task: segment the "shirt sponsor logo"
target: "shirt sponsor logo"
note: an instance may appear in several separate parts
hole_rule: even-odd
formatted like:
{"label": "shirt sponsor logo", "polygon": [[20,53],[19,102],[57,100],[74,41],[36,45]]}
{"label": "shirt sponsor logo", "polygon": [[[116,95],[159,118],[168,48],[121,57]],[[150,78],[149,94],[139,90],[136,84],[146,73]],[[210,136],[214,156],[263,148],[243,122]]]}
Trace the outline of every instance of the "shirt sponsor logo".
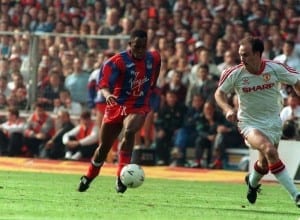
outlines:
{"label": "shirt sponsor logo", "polygon": [[130,84],[131,92],[129,91],[128,90],[127,94],[132,94],[132,95],[137,97],[144,96],[144,92],[142,90],[144,84],[150,80],[149,78],[145,77],[139,79],[138,76],[141,73],[137,72],[131,72],[131,74],[135,75],[135,78],[130,80],[129,82]]}
{"label": "shirt sponsor logo", "polygon": [[242,90],[244,93],[248,93],[253,92],[262,91],[268,89],[270,89],[275,86],[275,83],[265,83],[267,84],[253,86],[251,87],[243,87]]}

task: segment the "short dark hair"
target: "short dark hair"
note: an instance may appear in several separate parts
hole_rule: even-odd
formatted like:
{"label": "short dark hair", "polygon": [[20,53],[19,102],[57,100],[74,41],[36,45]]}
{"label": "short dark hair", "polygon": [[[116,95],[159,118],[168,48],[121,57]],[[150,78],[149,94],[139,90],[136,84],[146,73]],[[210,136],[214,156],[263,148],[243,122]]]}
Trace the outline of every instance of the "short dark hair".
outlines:
{"label": "short dark hair", "polygon": [[132,31],[130,37],[130,39],[133,39],[137,37],[140,38],[146,38],[147,40],[147,32],[144,30],[140,29],[136,29]]}
{"label": "short dark hair", "polygon": [[8,81],[8,80],[7,76],[3,75],[1,75],[0,78],[0,80],[7,81]]}
{"label": "short dark hair", "polygon": [[264,44],[262,40],[256,37],[250,36],[248,36],[244,38],[240,41],[240,45],[241,45],[245,44],[250,43],[250,44],[252,47],[252,51],[255,52],[260,52],[258,53],[262,54],[264,50]]}
{"label": "short dark hair", "polygon": [[19,110],[15,107],[9,107],[8,110],[9,114],[10,112],[11,114],[17,116],[15,117],[19,117]]}
{"label": "short dark hair", "polygon": [[198,70],[201,69],[205,69],[208,73],[209,71],[209,66],[206,64],[201,64],[198,66]]}
{"label": "short dark hair", "polygon": [[91,117],[91,112],[88,110],[86,110],[82,112],[80,116],[81,119],[90,119]]}
{"label": "short dark hair", "polygon": [[37,108],[40,108],[45,109],[45,104],[43,102],[39,101],[38,100],[35,104],[36,109]]}
{"label": "short dark hair", "polygon": [[296,43],[292,40],[286,40],[284,43],[289,45],[290,46],[294,48],[295,44]]}
{"label": "short dark hair", "polygon": [[59,94],[64,93],[68,94],[70,97],[71,95],[70,91],[66,88],[64,88],[60,90]]}

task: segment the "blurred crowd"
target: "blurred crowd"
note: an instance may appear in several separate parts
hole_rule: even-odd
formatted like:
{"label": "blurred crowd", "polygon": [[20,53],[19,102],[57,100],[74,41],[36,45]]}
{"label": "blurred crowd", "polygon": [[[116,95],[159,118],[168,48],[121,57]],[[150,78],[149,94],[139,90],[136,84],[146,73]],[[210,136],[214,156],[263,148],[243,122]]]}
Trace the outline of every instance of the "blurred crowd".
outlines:
{"label": "blurred crowd", "polygon": [[[156,106],[148,116],[144,127],[136,138],[136,148],[155,148],[158,165],[186,166],[186,148],[195,147],[195,156],[194,167],[222,168],[226,158],[225,149],[229,147],[240,147],[244,144],[235,126],[228,122],[215,104],[213,95],[221,73],[227,68],[239,64],[238,46],[239,40],[249,34],[263,39],[265,45],[264,58],[280,62],[300,71],[300,2],[292,0],[113,0],[0,0],[0,109],[7,110],[8,115],[1,126],[0,138],[1,154],[13,156],[24,155],[42,157],[76,159],[88,158],[97,144],[97,128],[84,132],[84,128],[94,126],[91,121],[95,112],[95,101],[91,92],[90,77],[92,72],[98,69],[105,60],[114,54],[127,48],[127,37],[133,29],[147,29],[149,50],[154,49],[160,51],[162,60],[161,70],[157,86]],[[282,84],[282,93],[284,109],[281,116],[284,127],[283,139],[299,138],[300,101],[290,89]],[[29,53],[32,41],[29,33],[39,33],[38,62],[36,81],[37,102],[28,120],[22,122],[18,111],[28,110],[30,105],[28,96],[32,76]],[[22,134],[23,143],[15,143],[11,137],[15,133]],[[124,36],[117,38],[98,39],[90,36],[109,36]],[[75,115],[79,117],[79,122],[72,125],[70,118]],[[237,106],[237,101],[233,93],[230,97],[233,106]],[[42,35],[42,33],[70,34],[69,37],[57,35]],[[90,150],[78,150],[88,145]],[[6,31],[16,34],[2,34]]]}

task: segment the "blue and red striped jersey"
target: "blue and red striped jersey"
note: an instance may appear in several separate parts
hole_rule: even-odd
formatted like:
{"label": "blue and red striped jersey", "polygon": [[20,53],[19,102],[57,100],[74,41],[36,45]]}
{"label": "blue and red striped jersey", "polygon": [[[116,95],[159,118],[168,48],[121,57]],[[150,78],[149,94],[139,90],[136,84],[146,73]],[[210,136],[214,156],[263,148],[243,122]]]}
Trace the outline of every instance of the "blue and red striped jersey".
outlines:
{"label": "blue and red striped jersey", "polygon": [[144,59],[139,60],[135,59],[131,56],[130,51],[124,51],[120,53],[115,55],[106,61],[102,67],[100,73],[99,88],[108,88],[112,94],[116,96],[118,104],[128,106],[135,108],[139,108],[145,106],[149,106],[149,99],[153,89],[155,89],[157,79],[160,71],[161,61],[160,55],[158,51],[150,51],[146,52]]}

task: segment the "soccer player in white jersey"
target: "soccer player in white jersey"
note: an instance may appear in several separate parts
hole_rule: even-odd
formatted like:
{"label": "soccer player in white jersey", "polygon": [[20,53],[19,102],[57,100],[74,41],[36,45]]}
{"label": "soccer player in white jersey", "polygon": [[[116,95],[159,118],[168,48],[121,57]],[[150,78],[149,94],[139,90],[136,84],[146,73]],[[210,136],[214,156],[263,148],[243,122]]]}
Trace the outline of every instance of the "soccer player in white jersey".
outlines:
{"label": "soccer player in white jersey", "polygon": [[[263,176],[270,171],[284,187],[289,193],[299,208],[300,206],[300,193],[293,182],[286,169],[284,163],[280,160],[277,149],[282,133],[282,123],[280,117],[281,104],[280,83],[291,84],[299,97],[300,93],[300,74],[293,69],[283,64],[273,61],[261,59],[264,48],[263,43],[260,39],[252,37],[246,37],[240,41],[239,52],[241,64],[223,71],[215,95],[216,102],[221,108],[229,121],[236,121],[240,131],[244,137],[246,143],[254,149],[259,150],[259,156],[254,166],[254,171],[245,177],[248,187],[247,198],[250,203],[254,204],[256,200],[258,191],[260,187],[259,183]],[[228,102],[226,94],[233,91],[237,94],[239,103],[239,108],[237,113],[234,109]]]}

